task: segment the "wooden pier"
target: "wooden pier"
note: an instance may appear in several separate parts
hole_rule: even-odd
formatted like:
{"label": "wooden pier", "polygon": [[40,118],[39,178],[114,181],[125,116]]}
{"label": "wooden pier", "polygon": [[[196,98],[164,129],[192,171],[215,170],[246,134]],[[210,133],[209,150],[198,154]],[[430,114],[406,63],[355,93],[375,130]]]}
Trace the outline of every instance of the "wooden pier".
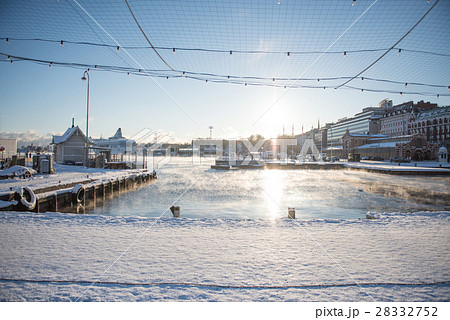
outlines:
{"label": "wooden pier", "polygon": [[33,198],[28,194],[26,198],[22,195],[24,202],[16,192],[12,191],[0,195],[0,200],[12,202],[10,206],[2,208],[2,210],[26,211],[39,212],[61,212],[84,213],[87,209],[94,208],[99,204],[103,204],[106,200],[123,193],[135,189],[156,179],[156,175],[148,172],[144,172],[124,176],[111,180],[83,181],[80,183],[74,183],[62,185],[58,187],[53,187],[34,190]]}

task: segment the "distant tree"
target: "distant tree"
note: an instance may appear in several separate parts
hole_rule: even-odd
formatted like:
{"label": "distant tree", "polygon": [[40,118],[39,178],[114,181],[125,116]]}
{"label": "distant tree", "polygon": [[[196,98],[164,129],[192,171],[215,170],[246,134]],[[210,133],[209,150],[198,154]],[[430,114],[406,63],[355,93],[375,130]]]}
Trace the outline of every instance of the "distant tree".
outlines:
{"label": "distant tree", "polygon": [[252,134],[248,139],[252,144],[253,145],[254,145],[260,140],[265,140],[265,139],[262,135],[258,134]]}

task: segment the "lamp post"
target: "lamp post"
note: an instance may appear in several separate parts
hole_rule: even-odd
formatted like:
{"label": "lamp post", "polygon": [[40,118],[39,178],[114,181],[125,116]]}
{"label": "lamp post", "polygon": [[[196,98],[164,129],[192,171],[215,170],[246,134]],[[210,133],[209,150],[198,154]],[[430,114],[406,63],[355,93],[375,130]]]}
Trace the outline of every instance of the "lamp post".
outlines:
{"label": "lamp post", "polygon": [[89,90],[90,86],[89,79],[89,69],[85,71],[84,72],[83,77],[80,79],[84,81],[88,80],[87,81],[87,107],[86,126],[86,132],[85,151],[85,166],[88,167],[89,161],[89,148],[88,150],[89,144],[89,140],[88,142],[89,136]]}

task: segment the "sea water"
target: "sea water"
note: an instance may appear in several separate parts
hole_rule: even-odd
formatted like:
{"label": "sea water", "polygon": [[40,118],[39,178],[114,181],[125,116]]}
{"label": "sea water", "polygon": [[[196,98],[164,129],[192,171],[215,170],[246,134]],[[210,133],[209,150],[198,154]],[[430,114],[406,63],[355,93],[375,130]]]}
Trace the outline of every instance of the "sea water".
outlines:
{"label": "sea water", "polygon": [[167,159],[160,158],[154,165],[159,177],[156,181],[130,192],[122,194],[89,211],[90,213],[120,216],[169,217],[173,215],[169,209],[172,205],[181,206],[181,217],[194,218],[278,219],[287,217],[289,208],[295,208],[297,219],[351,219],[364,218],[367,212],[402,212],[450,210],[450,179],[443,177],[426,177],[396,176],[348,170],[244,170],[246,169],[223,171],[210,169],[213,159],[192,162],[191,158],[173,158]]}

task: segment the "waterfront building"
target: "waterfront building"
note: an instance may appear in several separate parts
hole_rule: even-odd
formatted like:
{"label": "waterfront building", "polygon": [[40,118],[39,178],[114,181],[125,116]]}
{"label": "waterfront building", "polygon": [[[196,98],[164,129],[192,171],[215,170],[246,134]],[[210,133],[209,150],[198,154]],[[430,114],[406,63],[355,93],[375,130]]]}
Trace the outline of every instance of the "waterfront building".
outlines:
{"label": "waterfront building", "polygon": [[[372,146],[374,140],[379,139],[388,138],[388,136],[380,134],[365,134],[351,133],[348,129],[344,135],[343,134],[342,141],[343,141],[342,148],[342,157],[347,158],[350,153],[357,153],[361,154],[361,150],[357,151],[355,150],[362,146],[368,146],[368,145]],[[370,156],[375,156],[374,154]],[[376,144],[373,145],[376,146]]]}
{"label": "waterfront building", "polygon": [[402,136],[406,135],[411,134],[408,126],[417,113],[427,110],[436,109],[438,104],[433,104],[429,102],[424,102],[423,100],[414,104],[413,101],[406,102],[392,107],[385,108],[385,111],[381,120],[381,133],[394,137],[395,136]]}
{"label": "waterfront building", "polygon": [[340,119],[335,123],[330,123],[326,125],[327,131],[327,149],[334,148],[342,149],[343,142],[342,138],[347,131],[353,134],[380,134],[380,121],[383,116],[384,108],[378,106],[376,107],[366,107],[360,112],[349,118],[345,117]]}
{"label": "waterfront building", "polygon": [[412,118],[408,127],[408,132],[411,134],[421,134],[425,136],[427,142],[440,144],[446,147],[450,147],[450,106],[435,108],[419,112]]}
{"label": "waterfront building", "polygon": [[[65,133],[61,136],[52,136],[52,144],[54,147],[55,162],[62,164],[82,164],[85,160],[86,155],[85,150],[86,136],[79,127],[72,124],[72,127],[67,129]],[[92,142],[89,138],[89,143],[92,144]]]}
{"label": "waterfront building", "polygon": [[11,157],[17,154],[17,139],[0,139],[0,158],[3,160]]}

